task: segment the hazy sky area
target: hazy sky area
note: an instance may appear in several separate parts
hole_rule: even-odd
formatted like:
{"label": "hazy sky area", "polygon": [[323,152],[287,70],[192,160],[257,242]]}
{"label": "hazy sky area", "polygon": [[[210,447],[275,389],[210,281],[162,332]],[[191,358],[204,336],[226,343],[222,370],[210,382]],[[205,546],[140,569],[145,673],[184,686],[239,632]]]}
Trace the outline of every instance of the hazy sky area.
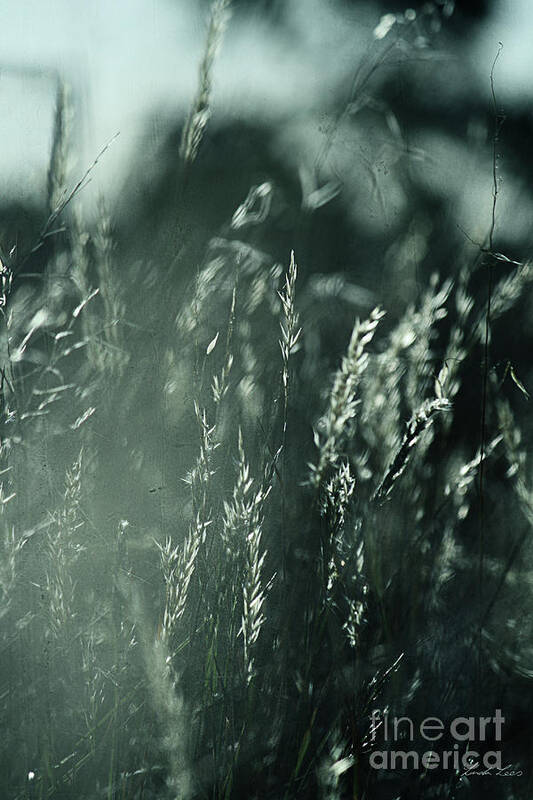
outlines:
{"label": "hazy sky area", "polygon": [[[157,0],[2,0],[0,15],[2,38],[0,61],[0,183],[3,193],[23,199],[34,195],[36,186],[43,186],[50,145],[57,73],[72,85],[80,145],[78,170],[88,165],[106,142],[121,132],[93,177],[93,188],[112,195],[133,156],[150,115],[157,110],[162,119],[183,115],[194,93],[206,28],[206,11],[195,2]],[[372,32],[387,7],[362,2],[350,11],[333,0],[288,0],[291,23],[281,34],[260,17],[232,19],[215,71],[214,112],[220,119],[225,115],[277,116],[307,110],[319,112],[321,104],[342,77],[351,73],[371,40]],[[533,50],[530,39],[531,0],[500,0],[489,20],[463,45],[486,85],[487,69],[501,39],[505,46],[498,67],[498,91],[501,104],[532,99]]]}

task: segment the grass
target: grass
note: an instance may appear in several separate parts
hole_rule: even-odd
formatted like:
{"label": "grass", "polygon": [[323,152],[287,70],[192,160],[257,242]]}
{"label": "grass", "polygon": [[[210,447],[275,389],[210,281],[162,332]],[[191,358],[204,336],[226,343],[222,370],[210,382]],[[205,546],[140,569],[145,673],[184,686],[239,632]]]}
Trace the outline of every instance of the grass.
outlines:
{"label": "grass", "polygon": [[[166,270],[153,259],[134,264],[121,261],[112,217],[102,202],[95,227],[84,223],[80,192],[88,176],[68,188],[68,93],[60,86],[42,229],[26,254],[2,242],[2,367],[0,635],[3,663],[0,702],[4,723],[0,776],[3,796],[13,798],[174,798],[350,798],[491,796],[529,798],[532,780],[465,777],[461,771],[373,770],[370,764],[372,710],[419,719],[490,715],[502,707],[511,731],[502,744],[505,762],[527,770],[529,720],[523,720],[523,697],[531,682],[529,538],[533,500],[524,422],[527,393],[520,365],[496,363],[498,325],[518,325],[533,277],[532,264],[494,252],[497,182],[487,248],[457,251],[454,269],[442,279],[434,272],[417,298],[392,315],[382,306],[354,319],[346,276],[337,276],[337,315],[327,321],[335,346],[324,337],[326,283],[316,299],[316,280],[293,250],[281,265],[255,244],[255,232],[269,222],[273,185],[255,185],[238,209],[228,208],[226,229],[205,244],[203,261],[191,266],[176,256],[171,266],[191,278],[182,295],[174,296]],[[207,128],[214,58],[225,26],[229,2],[214,2],[198,92],[180,141],[182,210]],[[350,102],[363,90],[359,75]],[[486,297],[487,258],[492,282]],[[335,199],[335,191],[311,212]]]}

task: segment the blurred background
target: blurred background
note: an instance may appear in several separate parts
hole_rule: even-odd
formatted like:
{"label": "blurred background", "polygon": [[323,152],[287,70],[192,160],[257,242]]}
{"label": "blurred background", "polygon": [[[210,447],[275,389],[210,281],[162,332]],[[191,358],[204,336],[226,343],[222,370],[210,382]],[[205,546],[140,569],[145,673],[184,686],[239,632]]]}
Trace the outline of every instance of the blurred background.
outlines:
{"label": "blurred background", "polygon": [[[279,228],[266,230],[273,256],[281,258],[294,246],[310,271],[339,270],[356,272],[370,288],[397,291],[407,300],[420,278],[409,268],[409,252],[421,263],[424,249],[448,258],[449,241],[482,240],[491,218],[491,138],[494,120],[490,90],[490,68],[502,42],[495,80],[499,109],[506,118],[497,164],[502,187],[497,224],[510,248],[529,247],[532,205],[528,148],[532,130],[531,108],[533,56],[528,0],[482,0],[412,4],[319,0],[236,0],[213,73],[212,115],[188,200],[190,257],[197,260],[201,247],[245,198],[250,187],[268,180],[275,183]],[[177,152],[181,130],[195,92],[209,18],[209,3],[150,0],[18,2],[5,0],[1,12],[3,36],[0,63],[0,200],[4,230],[21,245],[35,237],[45,199],[58,81],[68,87],[70,152],[67,185],[73,185],[101,150],[111,142],[80,198],[86,219],[92,219],[103,195],[114,219],[125,258],[168,235],[168,221],[175,219]],[[383,255],[401,234],[404,266],[395,258],[398,281],[392,279]],[[167,243],[158,254],[167,259],[176,245]]]}
{"label": "blurred background", "polygon": [[[78,167],[88,164],[107,141],[120,131],[120,137],[93,178],[94,190],[116,198],[131,171],[185,114],[196,87],[197,70],[205,40],[209,4],[200,0],[187,3],[174,0],[117,0],[112,4],[99,0],[88,4],[78,0],[50,0],[46,2],[5,0],[1,5],[2,49],[0,64],[0,139],[0,176],[3,200],[27,200],[44,188],[52,134],[57,78],[71,86]],[[277,143],[278,159],[295,159],[304,139],[308,149],[321,142],[335,98],[347,91],[382,16],[406,12],[405,3],[335,0],[237,0],[215,72],[213,125],[224,126],[240,121],[268,128],[290,119],[286,137]],[[425,107],[424,127],[431,123],[427,110],[456,117],[456,133],[465,135],[471,120],[462,113],[468,97],[471,114],[489,101],[489,71],[500,41],[504,46],[497,73],[498,97],[507,115],[526,114],[533,94],[530,4],[525,0],[462,0],[440,4],[445,14],[424,29],[430,3],[413,3],[406,16],[418,30],[420,47],[430,32],[432,48],[446,45],[446,56],[438,57],[440,80],[428,79],[419,86],[419,103]],[[443,21],[445,30],[434,40]],[[377,33],[382,37],[390,20]]]}

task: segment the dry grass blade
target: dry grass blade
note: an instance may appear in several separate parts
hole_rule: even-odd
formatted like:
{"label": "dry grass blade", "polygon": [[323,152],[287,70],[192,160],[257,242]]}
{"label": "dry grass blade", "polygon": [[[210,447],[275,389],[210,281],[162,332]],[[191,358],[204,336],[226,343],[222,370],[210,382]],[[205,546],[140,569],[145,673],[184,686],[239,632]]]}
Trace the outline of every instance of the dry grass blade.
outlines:
{"label": "dry grass blade", "polygon": [[431,401],[425,401],[421,408],[416,412],[410,420],[400,448],[382,481],[373,496],[373,500],[377,501],[385,499],[389,495],[398,479],[404,471],[410,458],[413,449],[423,432],[431,425],[436,414],[440,412],[450,410],[452,404],[445,398],[438,398]]}
{"label": "dry grass blade", "polygon": [[179,623],[185,611],[188,595],[189,587],[193,574],[200,545],[204,533],[204,529],[198,518],[181,548],[174,546],[171,539],[167,538],[163,546],[157,543],[160,553],[162,571],[166,586],[166,598],[161,629],[161,638],[170,652],[169,660],[172,656],[174,637]]}
{"label": "dry grass blade", "polygon": [[192,163],[196,157],[211,113],[210,104],[213,65],[224,35],[229,15],[230,0],[214,0],[211,9],[211,14],[205,49],[200,68],[198,91],[193,103],[185,126],[182,135],[180,149],[180,156],[184,163]]}
{"label": "dry grass blade", "polygon": [[67,89],[63,82],[59,81],[57,91],[52,146],[47,178],[47,185],[48,207],[49,216],[53,215],[56,209],[60,207],[65,197],[68,168],[69,140],[69,130],[72,116]]}
{"label": "dry grass blade", "polygon": [[335,466],[341,456],[343,440],[347,435],[350,423],[354,419],[358,403],[355,394],[358,383],[368,363],[368,356],[364,349],[372,340],[376,329],[385,312],[376,307],[367,320],[362,322],[357,320],[353,329],[347,353],[343,360],[340,368],[336,373],[327,411],[319,421],[315,435],[315,442],[319,451],[318,463],[311,466],[311,484],[318,488],[321,484],[328,469]]}
{"label": "dry grass blade", "polygon": [[265,503],[270,493],[270,488],[255,487],[245,455],[242,434],[239,430],[239,471],[232,504],[225,504],[224,527],[224,537],[226,549],[231,558],[243,561],[243,608],[241,626],[246,683],[250,684],[255,674],[255,662],[254,649],[259,637],[265,618],[263,607],[274,576],[266,584],[263,578],[263,573],[266,551],[262,546],[262,535]]}

